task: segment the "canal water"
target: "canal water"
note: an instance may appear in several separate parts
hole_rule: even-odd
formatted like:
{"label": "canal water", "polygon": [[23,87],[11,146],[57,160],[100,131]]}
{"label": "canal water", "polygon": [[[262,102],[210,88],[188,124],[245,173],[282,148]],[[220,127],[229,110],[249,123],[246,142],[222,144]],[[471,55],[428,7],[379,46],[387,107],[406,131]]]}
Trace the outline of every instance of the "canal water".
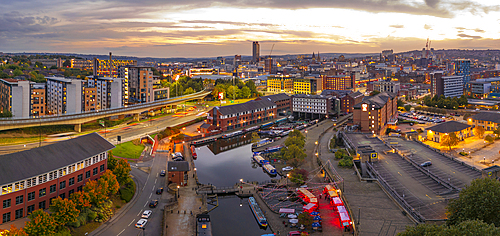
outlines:
{"label": "canal water", "polygon": [[[270,181],[272,178],[264,172],[258,164],[252,162],[251,139],[250,135],[229,139],[219,140],[206,146],[197,148],[198,159],[195,162],[199,182],[205,184],[211,184],[222,187],[231,186],[237,183],[242,179],[246,182],[253,182],[251,181],[263,182]],[[252,213],[248,203],[248,198],[241,199],[234,195],[230,196],[219,197],[219,206],[210,212],[212,223],[213,235],[218,236],[232,235],[251,236],[266,234],[271,232],[269,228],[264,229],[260,227]]]}

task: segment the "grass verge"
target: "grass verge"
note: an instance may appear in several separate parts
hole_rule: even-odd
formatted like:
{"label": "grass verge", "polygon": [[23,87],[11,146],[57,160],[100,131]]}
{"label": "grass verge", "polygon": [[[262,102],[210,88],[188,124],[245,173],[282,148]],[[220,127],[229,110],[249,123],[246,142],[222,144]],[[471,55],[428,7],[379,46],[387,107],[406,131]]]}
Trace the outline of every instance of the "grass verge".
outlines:
{"label": "grass verge", "polygon": [[140,156],[145,147],[141,144],[142,145],[136,145],[131,142],[133,141],[128,141],[130,142],[126,142],[116,145],[116,148],[113,149],[113,155],[115,155],[119,157],[133,159],[138,159]]}

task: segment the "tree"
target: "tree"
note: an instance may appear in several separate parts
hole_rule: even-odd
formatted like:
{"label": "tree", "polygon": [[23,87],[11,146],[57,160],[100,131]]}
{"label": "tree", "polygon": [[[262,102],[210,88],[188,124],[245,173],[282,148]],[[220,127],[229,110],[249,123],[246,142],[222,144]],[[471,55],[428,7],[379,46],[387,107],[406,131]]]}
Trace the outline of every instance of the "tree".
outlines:
{"label": "tree", "polygon": [[296,136],[300,138],[305,141],[305,137],[299,130],[295,129],[289,133],[288,137],[292,137]]}
{"label": "tree", "polygon": [[490,135],[487,135],[484,139],[485,141],[489,143],[493,143],[494,141],[494,137]]}
{"label": "tree", "polygon": [[219,97],[219,92],[222,92],[224,96],[225,99],[226,95],[225,97],[226,93],[226,90],[223,84],[219,84],[215,86],[212,92],[212,96],[216,99],[218,100],[219,99],[218,95]]}
{"label": "tree", "polygon": [[455,133],[449,133],[451,134],[444,135],[440,145],[443,146],[449,147],[449,150],[451,150],[451,147],[454,146],[458,145],[459,141],[459,140]]}
{"label": "tree", "polygon": [[111,170],[106,170],[105,173],[102,174],[100,178],[105,180],[107,183],[108,187],[107,192],[108,190],[108,195],[113,195],[117,193],[120,187],[115,175],[113,174]]}
{"label": "tree", "polygon": [[247,87],[243,87],[240,91],[239,96],[240,98],[245,99],[250,97],[251,95],[251,90]]}
{"label": "tree", "polygon": [[259,141],[260,137],[257,132],[253,132],[252,135],[252,143],[255,143]]}
{"label": "tree", "polygon": [[23,73],[20,69],[16,69],[13,71],[13,75],[15,76],[19,76],[24,74]]}
{"label": "tree", "polygon": [[113,171],[118,163],[118,158],[115,158],[112,153],[112,151],[111,149],[108,153],[108,156],[107,169]]}
{"label": "tree", "polygon": [[416,226],[407,226],[405,231],[398,234],[400,236],[418,236],[429,235],[445,236],[466,235],[489,236],[500,235],[500,228],[496,228],[493,224],[488,224],[482,221],[478,220],[468,220],[462,222],[457,225],[445,226],[447,225],[424,224],[420,224]]}
{"label": "tree", "polygon": [[400,99],[398,99],[397,102],[397,107],[404,107],[405,103]]}
{"label": "tree", "polygon": [[477,125],[479,126],[476,126],[473,130],[474,135],[480,138],[483,138],[484,132],[485,134],[485,129],[481,126]]}
{"label": "tree", "polygon": [[129,164],[127,160],[121,159],[119,159],[117,164],[114,170],[113,171],[120,185],[126,184],[129,180],[129,174],[131,170],[130,164]]}
{"label": "tree", "polygon": [[311,226],[313,222],[313,218],[308,212],[304,212],[298,215],[299,224],[301,224],[307,227]]}
{"label": "tree", "polygon": [[78,206],[72,200],[68,199],[63,199],[59,197],[53,199],[49,208],[52,213],[51,215],[57,223],[58,225],[62,226],[66,226],[67,224],[75,222],[77,217],[78,217],[80,212],[76,207]]}
{"label": "tree", "polygon": [[467,186],[461,190],[457,199],[451,199],[447,207],[448,225],[456,225],[467,220],[481,220],[488,224],[493,224],[498,227],[500,224],[500,214],[497,213],[500,211],[500,192],[500,182],[494,179],[486,178],[474,179],[469,186]]}
{"label": "tree", "polygon": [[405,105],[404,107],[406,111],[410,111],[412,107],[411,105]]}
{"label": "tree", "polygon": [[184,95],[195,93],[194,89],[190,87],[189,87],[185,90]]}
{"label": "tree", "polygon": [[63,67],[69,68],[70,66],[71,68],[71,61],[69,60],[65,60],[63,63]]}
{"label": "tree", "polygon": [[286,147],[290,147],[291,145],[295,145],[300,148],[304,148],[305,142],[304,140],[297,136],[291,136],[286,139],[284,144],[285,144]]}
{"label": "tree", "polygon": [[248,80],[245,85],[250,89],[251,94],[255,94],[259,93],[257,91],[257,89],[253,80]]}
{"label": "tree", "polygon": [[368,95],[370,96],[374,96],[380,93],[380,91],[375,90],[373,91]]}
{"label": "tree", "polygon": [[107,193],[108,188],[107,183],[105,180],[99,179],[98,181],[92,180],[87,182],[83,189],[83,190],[89,194],[91,204],[95,206],[102,206],[104,203],[108,198],[108,191]]}
{"label": "tree", "polygon": [[307,156],[304,152],[304,150],[300,148],[296,145],[289,145],[291,146],[287,147],[283,155],[284,159],[287,160],[297,159],[302,160]]}
{"label": "tree", "polygon": [[233,98],[233,94],[234,96],[239,93],[239,90],[237,86],[229,86],[227,89],[227,96],[231,98]]}
{"label": "tree", "polygon": [[24,230],[23,228],[19,228],[19,230],[14,224],[10,225],[10,229],[4,231],[0,230],[0,235],[5,236],[28,236],[28,235]]}
{"label": "tree", "polygon": [[185,134],[181,133],[177,135],[173,137],[172,136],[172,141],[174,141],[179,142],[184,140],[185,136]]}
{"label": "tree", "polygon": [[462,95],[458,100],[458,104],[461,106],[465,106],[468,105],[468,101],[465,95]]}
{"label": "tree", "polygon": [[84,191],[78,191],[80,192],[76,192],[71,195],[71,199],[76,205],[76,209],[80,210],[81,211],[85,209],[87,209],[91,207],[91,199],[90,194]]}
{"label": "tree", "polygon": [[24,231],[31,236],[50,236],[56,233],[57,224],[54,218],[50,214],[40,209],[32,212],[28,217],[30,220],[25,223]]}

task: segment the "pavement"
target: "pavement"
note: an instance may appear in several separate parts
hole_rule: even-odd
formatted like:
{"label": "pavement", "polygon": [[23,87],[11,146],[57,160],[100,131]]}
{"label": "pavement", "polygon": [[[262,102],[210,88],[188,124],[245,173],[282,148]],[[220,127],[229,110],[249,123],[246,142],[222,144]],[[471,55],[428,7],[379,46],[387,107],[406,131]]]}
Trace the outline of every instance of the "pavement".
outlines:
{"label": "pavement", "polygon": [[196,231],[196,214],[199,214],[206,210],[206,206],[202,206],[201,196],[196,195],[197,177],[194,168],[194,163],[187,143],[184,145],[185,155],[185,160],[190,163],[190,170],[188,173],[188,185],[180,188],[179,191],[176,206],[167,208],[165,222],[166,229],[163,235],[171,235],[175,236],[179,235],[190,236],[195,235]]}

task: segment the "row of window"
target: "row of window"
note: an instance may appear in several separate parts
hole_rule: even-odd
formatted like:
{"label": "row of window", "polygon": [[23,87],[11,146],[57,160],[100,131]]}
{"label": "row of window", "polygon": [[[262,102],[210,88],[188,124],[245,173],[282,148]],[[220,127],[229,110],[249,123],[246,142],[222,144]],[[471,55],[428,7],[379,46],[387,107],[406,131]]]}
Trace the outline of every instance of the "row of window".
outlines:
{"label": "row of window", "polygon": [[9,193],[21,190],[25,188],[29,188],[61,177],[79,170],[92,165],[105,159],[106,159],[106,153],[101,153],[101,154],[69,166],[36,177],[31,178],[11,184],[2,186],[1,190],[0,195]]}

